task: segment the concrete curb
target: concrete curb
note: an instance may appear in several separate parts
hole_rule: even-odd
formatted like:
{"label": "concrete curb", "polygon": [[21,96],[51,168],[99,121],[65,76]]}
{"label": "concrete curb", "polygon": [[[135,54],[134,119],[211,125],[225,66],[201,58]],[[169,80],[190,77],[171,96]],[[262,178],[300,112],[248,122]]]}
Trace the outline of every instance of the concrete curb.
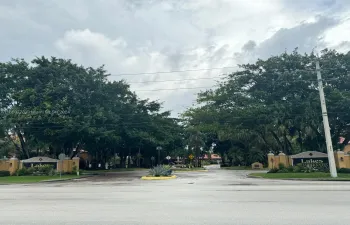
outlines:
{"label": "concrete curb", "polygon": [[93,176],[96,176],[94,175],[83,175],[85,176],[81,176],[73,178],[59,179],[45,180],[37,182],[36,183],[51,182],[58,182],[63,181],[76,180]]}
{"label": "concrete curb", "polygon": [[337,181],[346,182],[350,182],[350,180],[342,179],[333,179],[317,178],[266,178],[257,176],[247,175],[248,178],[260,179],[269,180],[281,180],[298,181]]}
{"label": "concrete curb", "polygon": [[208,172],[208,170],[173,170],[174,173],[179,172]]}
{"label": "concrete curb", "polygon": [[175,175],[171,175],[173,176],[165,177],[154,177],[142,176],[141,179],[144,180],[168,180],[177,178],[177,176]]}
{"label": "concrete curb", "polygon": [[85,178],[90,177],[95,175],[84,175],[86,176],[82,176],[74,178],[59,179],[45,180],[35,182],[19,183],[0,183],[0,185],[20,185],[40,183],[45,183],[56,182],[67,181],[72,180]]}

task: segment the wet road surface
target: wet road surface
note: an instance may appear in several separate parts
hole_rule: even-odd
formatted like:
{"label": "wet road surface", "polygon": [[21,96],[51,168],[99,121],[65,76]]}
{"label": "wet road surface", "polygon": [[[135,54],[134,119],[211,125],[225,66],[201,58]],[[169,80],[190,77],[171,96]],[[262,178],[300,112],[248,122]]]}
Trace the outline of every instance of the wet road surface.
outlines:
{"label": "wet road surface", "polygon": [[165,225],[176,224],[221,224],[225,225],[240,224],[280,225],[285,224],[307,224],[314,225],[333,224],[347,224],[350,218],[348,211],[350,204],[350,183],[344,182],[329,182],[277,181],[247,178],[248,171],[213,170],[208,172],[177,172],[178,179],[161,181],[148,181],[140,180],[140,176],[145,175],[147,171],[109,173],[103,176],[85,178],[80,180],[49,183],[43,183],[23,185],[0,185],[0,200],[1,208],[0,212],[1,224],[52,224],[56,225],[69,224],[87,225],[92,224],[148,225],[159,224]]}

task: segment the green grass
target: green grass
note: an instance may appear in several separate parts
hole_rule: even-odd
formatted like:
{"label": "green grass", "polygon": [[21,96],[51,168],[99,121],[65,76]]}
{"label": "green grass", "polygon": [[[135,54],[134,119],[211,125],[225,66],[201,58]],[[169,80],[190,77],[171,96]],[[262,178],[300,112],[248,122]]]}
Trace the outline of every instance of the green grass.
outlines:
{"label": "green grass", "polygon": [[[59,180],[61,176],[57,175],[55,176],[14,176],[0,177],[0,184],[5,184],[22,183],[33,183],[50,180]],[[60,179],[65,179],[78,178],[78,176],[76,175],[62,175],[62,178]]]}
{"label": "green grass", "polygon": [[332,178],[329,173],[315,172],[313,173],[253,173],[249,174],[249,176],[262,178],[273,179],[301,179],[328,180],[350,180],[350,174],[340,173],[338,173],[338,177],[336,178]]}
{"label": "green grass", "polygon": [[97,173],[101,173],[116,172],[122,172],[131,171],[150,170],[146,168],[116,168],[118,169],[113,169],[107,170],[103,169],[99,170],[82,170],[83,174]]}
{"label": "green grass", "polygon": [[207,170],[204,168],[198,167],[196,168],[177,168],[171,169],[175,172],[179,172],[194,171],[203,171]]}
{"label": "green grass", "polygon": [[249,166],[232,166],[230,167],[221,167],[221,169],[232,170],[251,170],[253,169]]}

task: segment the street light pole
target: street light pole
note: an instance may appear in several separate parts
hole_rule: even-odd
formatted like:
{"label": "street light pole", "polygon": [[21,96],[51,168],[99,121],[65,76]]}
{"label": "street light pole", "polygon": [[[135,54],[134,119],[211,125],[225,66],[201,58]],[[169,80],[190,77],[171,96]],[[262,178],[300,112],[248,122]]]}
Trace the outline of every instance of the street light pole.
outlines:
{"label": "street light pole", "polygon": [[332,177],[337,177],[337,173],[334,156],[333,151],[332,141],[331,137],[329,124],[327,111],[326,106],[325,98],[323,88],[322,78],[321,75],[319,61],[316,61],[316,68],[318,84],[321,106],[323,121],[325,135],[326,139],[326,143],[328,156],[329,165],[331,176]]}

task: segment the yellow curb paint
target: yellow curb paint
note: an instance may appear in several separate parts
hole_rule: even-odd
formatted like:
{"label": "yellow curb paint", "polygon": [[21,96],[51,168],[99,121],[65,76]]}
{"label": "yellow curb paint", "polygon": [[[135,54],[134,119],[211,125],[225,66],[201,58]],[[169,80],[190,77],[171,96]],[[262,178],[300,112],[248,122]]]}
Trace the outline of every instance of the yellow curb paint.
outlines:
{"label": "yellow curb paint", "polygon": [[176,177],[176,175],[171,175],[173,176],[165,177],[156,177],[142,176],[141,179],[144,180],[164,180],[175,179]]}

